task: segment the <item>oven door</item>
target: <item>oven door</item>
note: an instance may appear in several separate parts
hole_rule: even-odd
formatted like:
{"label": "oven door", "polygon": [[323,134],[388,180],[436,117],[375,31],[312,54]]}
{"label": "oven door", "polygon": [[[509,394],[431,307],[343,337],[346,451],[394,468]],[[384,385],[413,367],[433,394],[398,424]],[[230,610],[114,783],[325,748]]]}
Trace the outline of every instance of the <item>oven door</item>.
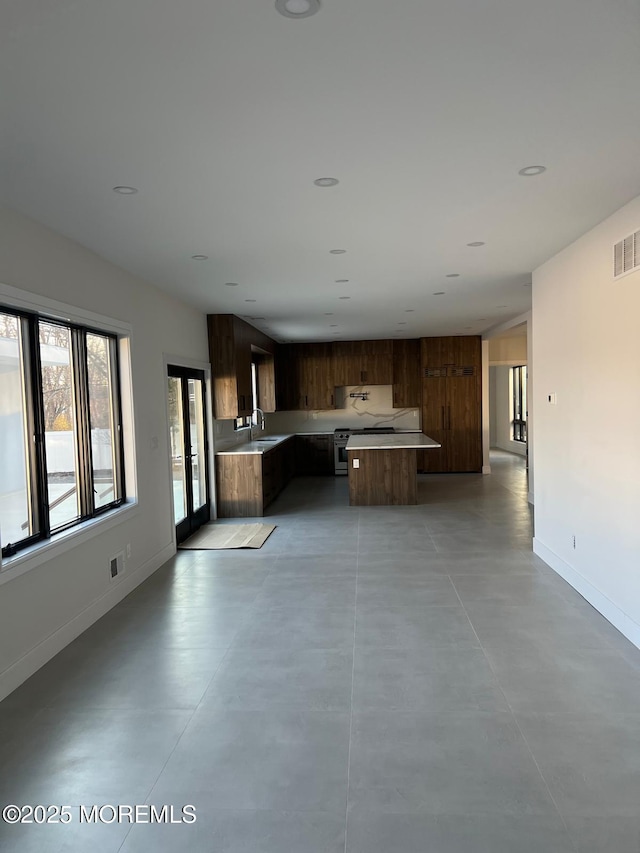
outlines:
{"label": "oven door", "polygon": [[346,442],[335,442],[334,447],[335,475],[348,475],[348,461],[346,447]]}

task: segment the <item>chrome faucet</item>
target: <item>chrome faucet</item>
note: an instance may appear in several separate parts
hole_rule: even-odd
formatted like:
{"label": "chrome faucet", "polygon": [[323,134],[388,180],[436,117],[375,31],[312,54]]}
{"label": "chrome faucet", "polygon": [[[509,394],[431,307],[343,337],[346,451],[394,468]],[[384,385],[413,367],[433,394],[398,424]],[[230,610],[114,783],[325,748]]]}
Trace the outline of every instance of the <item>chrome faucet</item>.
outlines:
{"label": "chrome faucet", "polygon": [[264,431],[265,429],[265,415],[262,409],[258,407],[255,407],[251,414],[252,419],[254,413],[259,413],[260,417],[259,425],[261,430]]}

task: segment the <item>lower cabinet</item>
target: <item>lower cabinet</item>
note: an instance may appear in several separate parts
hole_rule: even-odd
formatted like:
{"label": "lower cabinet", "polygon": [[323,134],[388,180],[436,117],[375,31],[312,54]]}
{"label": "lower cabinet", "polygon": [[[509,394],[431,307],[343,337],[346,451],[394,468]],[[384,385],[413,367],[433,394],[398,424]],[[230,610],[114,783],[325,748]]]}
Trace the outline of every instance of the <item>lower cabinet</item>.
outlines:
{"label": "lower cabinet", "polygon": [[277,496],[293,476],[295,463],[295,441],[293,437],[262,454],[241,454],[219,455],[215,456],[216,464],[217,512],[219,518],[250,517],[262,517],[266,508]]}
{"label": "lower cabinet", "polygon": [[334,458],[334,441],[333,434],[320,434],[316,435],[296,435],[295,471],[296,475],[334,475],[335,471]]}

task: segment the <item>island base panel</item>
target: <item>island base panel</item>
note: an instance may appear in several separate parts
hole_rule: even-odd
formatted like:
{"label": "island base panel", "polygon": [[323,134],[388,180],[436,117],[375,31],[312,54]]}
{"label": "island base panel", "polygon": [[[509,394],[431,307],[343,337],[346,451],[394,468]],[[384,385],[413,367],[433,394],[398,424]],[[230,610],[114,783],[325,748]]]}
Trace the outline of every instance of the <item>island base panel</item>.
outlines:
{"label": "island base panel", "polygon": [[[348,451],[348,470],[350,505],[355,506],[380,505],[417,505],[417,449],[373,449]],[[353,468],[353,459],[359,459],[359,468]]]}

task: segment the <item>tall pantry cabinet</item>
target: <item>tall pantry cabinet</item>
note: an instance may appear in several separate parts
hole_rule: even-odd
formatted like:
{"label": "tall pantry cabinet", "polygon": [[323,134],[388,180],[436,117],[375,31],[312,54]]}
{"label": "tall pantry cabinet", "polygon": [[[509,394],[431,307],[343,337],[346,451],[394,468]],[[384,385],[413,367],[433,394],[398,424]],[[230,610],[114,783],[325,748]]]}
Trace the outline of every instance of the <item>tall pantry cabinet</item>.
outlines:
{"label": "tall pantry cabinet", "polygon": [[442,444],[442,448],[424,452],[424,470],[430,472],[480,472],[482,468],[481,401],[481,338],[476,336],[455,337],[421,338],[422,392],[422,431]]}

